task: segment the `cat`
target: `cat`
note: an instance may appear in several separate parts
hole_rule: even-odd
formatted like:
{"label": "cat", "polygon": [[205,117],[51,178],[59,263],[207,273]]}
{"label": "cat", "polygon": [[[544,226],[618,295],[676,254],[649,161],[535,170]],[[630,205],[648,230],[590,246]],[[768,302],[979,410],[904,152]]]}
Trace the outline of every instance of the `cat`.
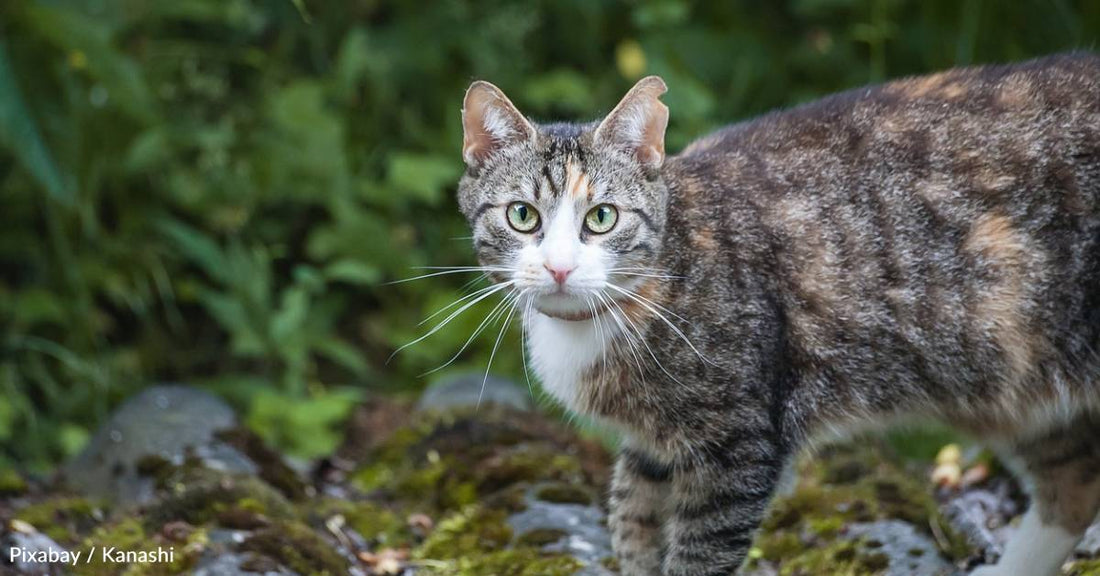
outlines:
{"label": "cat", "polygon": [[824,432],[915,416],[940,419],[987,440],[1018,464],[1034,502],[996,565],[977,568],[981,576],[1048,576],[1056,573],[1100,508],[1100,155],[1100,56],[1072,52],[1013,65],[960,68],[846,92],[718,130],[666,158],[664,136],[670,112],[659,98],[668,88],[655,76],[644,78],[599,122],[537,124],[524,116],[498,88],[481,80],[470,85],[463,106],[465,172],[458,186],[459,207],[468,220],[478,260],[522,315],[530,364],[548,394],[569,409],[615,427],[624,437],[611,485],[609,527],[624,576],[718,576],[738,571],[785,467],[798,450]]}

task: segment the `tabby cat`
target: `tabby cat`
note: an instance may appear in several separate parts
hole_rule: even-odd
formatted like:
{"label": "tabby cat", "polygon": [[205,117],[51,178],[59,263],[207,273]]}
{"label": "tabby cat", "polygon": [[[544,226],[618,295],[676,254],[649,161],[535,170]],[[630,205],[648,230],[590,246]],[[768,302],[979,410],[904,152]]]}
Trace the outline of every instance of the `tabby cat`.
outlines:
{"label": "tabby cat", "polygon": [[614,472],[610,499],[612,539],[625,576],[725,576],[738,570],[791,455],[823,432],[910,417],[940,419],[986,439],[1018,464],[1034,502],[997,564],[977,569],[976,575],[1054,575],[1100,508],[1100,119],[1100,56],[1075,52],[1014,65],[964,68],[862,88],[721,129],[667,158],[663,141],[668,117],[661,78],[642,78],[601,122],[537,124],[524,117],[498,88],[479,80],[468,89],[463,108],[465,173],[457,191],[482,265],[523,318],[531,365],[548,393],[570,409],[616,427],[625,439]]}

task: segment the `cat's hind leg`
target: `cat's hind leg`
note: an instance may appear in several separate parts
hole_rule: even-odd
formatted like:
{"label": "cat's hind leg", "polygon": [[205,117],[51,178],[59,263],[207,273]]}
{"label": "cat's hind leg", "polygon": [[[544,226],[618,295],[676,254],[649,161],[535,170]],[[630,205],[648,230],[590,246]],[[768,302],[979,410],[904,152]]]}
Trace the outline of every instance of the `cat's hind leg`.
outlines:
{"label": "cat's hind leg", "polygon": [[1086,415],[1065,426],[1037,438],[1017,443],[1012,450],[1018,456],[1021,472],[1030,485],[1031,504],[1018,529],[1009,540],[997,565],[978,568],[971,576],[1053,576],[1060,573],[1060,569],[1100,510],[1100,416]]}

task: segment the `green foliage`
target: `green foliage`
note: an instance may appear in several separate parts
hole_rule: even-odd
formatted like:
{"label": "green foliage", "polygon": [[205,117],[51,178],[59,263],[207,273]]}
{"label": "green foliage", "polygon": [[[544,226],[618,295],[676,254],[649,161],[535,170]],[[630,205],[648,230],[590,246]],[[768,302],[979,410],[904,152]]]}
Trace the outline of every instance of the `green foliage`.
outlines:
{"label": "green foliage", "polygon": [[[239,402],[258,431],[303,454],[316,454],[335,442],[331,426],[345,414],[354,387],[391,390],[422,386],[416,376],[447,361],[489,310],[482,307],[385,364],[393,349],[424,332],[418,321],[462,294],[460,274],[394,285],[386,282],[415,275],[415,267],[471,264],[474,259],[453,199],[454,182],[461,173],[459,108],[471,78],[492,79],[536,118],[589,119],[608,109],[639,75],[657,72],[668,80],[672,151],[716,125],[871,81],[974,62],[1012,59],[1096,43],[1100,12],[1094,2],[993,2],[934,0],[794,0],[787,2],[589,1],[527,2],[452,0],[430,4],[398,0],[343,3],[314,0],[5,0],[0,7],[0,278],[0,462],[41,468],[78,449],[92,428],[120,398],[159,379],[201,382]],[[457,358],[456,369],[485,368],[496,327]],[[521,378],[517,333],[513,328],[493,369]]]}

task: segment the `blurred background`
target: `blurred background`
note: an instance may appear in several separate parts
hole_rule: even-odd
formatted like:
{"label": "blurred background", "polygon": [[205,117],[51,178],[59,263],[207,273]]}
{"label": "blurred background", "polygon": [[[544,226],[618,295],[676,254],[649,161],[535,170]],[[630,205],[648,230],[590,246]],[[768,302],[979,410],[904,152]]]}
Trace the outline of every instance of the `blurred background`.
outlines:
{"label": "blurred background", "polygon": [[[372,394],[412,395],[433,380],[419,375],[448,361],[490,310],[473,309],[447,328],[387,361],[396,348],[425,332],[419,321],[460,296],[470,277],[450,275],[397,284],[390,282],[424,273],[419,267],[472,264],[472,251],[452,194],[461,171],[461,98],[471,79],[488,79],[504,89],[524,112],[538,119],[588,120],[608,110],[638,77],[659,73],[669,85],[671,152],[719,125],[865,83],[974,63],[1011,61],[1073,48],[1093,49],[1100,34],[1100,2],[943,0],[645,1],[546,0],[537,2],[361,0],[2,0],[0,12],[0,466],[44,471],[80,449],[96,426],[121,399],[157,382],[183,382],[212,390],[235,404],[251,428],[280,449],[303,458],[329,453],[353,404]],[[485,370],[497,330],[491,327],[444,371]],[[518,332],[513,324],[491,370],[523,383]]]}

